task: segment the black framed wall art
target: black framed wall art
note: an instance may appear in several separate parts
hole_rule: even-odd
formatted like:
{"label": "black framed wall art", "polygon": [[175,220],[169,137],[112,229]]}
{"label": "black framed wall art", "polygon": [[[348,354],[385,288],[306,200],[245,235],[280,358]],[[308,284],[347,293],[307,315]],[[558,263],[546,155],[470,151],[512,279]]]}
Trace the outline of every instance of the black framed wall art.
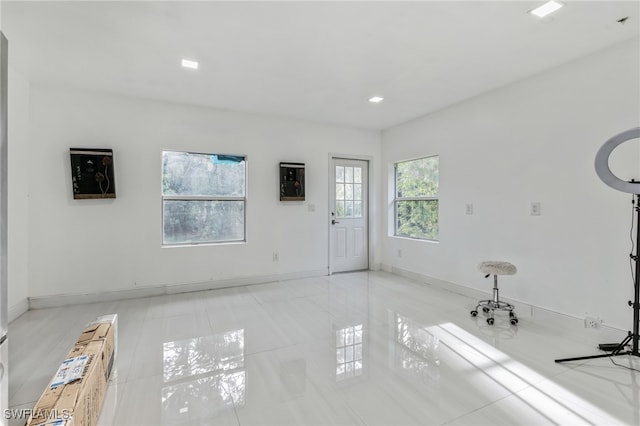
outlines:
{"label": "black framed wall art", "polygon": [[305,163],[300,163],[282,162],[280,165],[280,171],[279,175],[280,183],[280,201],[305,201]]}
{"label": "black framed wall art", "polygon": [[73,195],[74,199],[111,199],[116,198],[113,155],[113,151],[109,149],[70,148],[71,171]]}

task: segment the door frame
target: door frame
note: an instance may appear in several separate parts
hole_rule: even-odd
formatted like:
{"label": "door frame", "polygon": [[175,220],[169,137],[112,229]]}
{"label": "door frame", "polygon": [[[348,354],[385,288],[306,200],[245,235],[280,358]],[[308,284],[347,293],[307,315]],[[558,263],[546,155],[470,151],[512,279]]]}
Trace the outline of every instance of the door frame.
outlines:
{"label": "door frame", "polygon": [[327,253],[328,259],[328,276],[333,274],[333,267],[332,248],[334,244],[331,221],[331,214],[332,198],[335,193],[335,179],[333,167],[333,159],[356,160],[366,162],[368,171],[367,175],[368,195],[366,212],[367,228],[367,242],[368,248],[367,265],[367,270],[372,270],[374,255],[372,233],[373,228],[372,211],[372,206],[375,200],[373,192],[374,192],[373,178],[374,174],[374,156],[334,153],[330,152],[328,155],[328,201],[326,215],[326,221],[328,232],[328,249]]}

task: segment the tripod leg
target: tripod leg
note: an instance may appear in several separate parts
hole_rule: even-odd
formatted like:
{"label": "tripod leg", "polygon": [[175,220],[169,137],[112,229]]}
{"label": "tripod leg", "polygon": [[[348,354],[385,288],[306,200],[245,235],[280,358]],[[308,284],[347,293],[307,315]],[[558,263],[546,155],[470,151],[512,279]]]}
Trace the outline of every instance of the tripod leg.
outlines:
{"label": "tripod leg", "polygon": [[631,341],[637,339],[633,334],[629,333],[627,337],[618,345],[618,347],[611,352],[611,355],[618,355],[624,349],[625,345]]}
{"label": "tripod leg", "polygon": [[613,352],[606,354],[602,354],[587,356],[569,358],[561,359],[556,359],[555,362],[558,363],[565,362],[582,360],[609,357],[623,354],[625,353],[621,351],[625,346],[632,338],[632,334],[630,333],[618,346]]}

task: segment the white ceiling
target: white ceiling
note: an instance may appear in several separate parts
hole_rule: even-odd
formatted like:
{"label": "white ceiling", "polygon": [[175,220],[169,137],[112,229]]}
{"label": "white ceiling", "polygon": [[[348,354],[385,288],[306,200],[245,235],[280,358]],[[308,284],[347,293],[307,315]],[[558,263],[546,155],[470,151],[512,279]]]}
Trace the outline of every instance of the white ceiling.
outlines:
{"label": "white ceiling", "polygon": [[[161,100],[254,113],[288,117],[374,129],[385,129],[623,41],[640,37],[640,3],[636,1],[611,1],[565,2],[565,7],[542,21],[526,12],[543,1],[306,2],[128,1],[88,1],[56,2],[2,1],[2,29],[8,37],[11,66],[35,82],[49,82]],[[200,60],[199,71],[181,69],[182,57]],[[366,100],[373,95],[385,96],[381,104],[371,104]],[[626,16],[630,17],[624,25],[615,21]]]}

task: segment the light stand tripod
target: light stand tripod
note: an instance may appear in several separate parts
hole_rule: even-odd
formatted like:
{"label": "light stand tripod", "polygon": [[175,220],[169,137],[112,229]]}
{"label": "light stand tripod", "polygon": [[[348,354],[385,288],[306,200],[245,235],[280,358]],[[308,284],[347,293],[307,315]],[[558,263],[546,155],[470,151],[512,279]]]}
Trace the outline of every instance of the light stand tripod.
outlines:
{"label": "light stand tripod", "polygon": [[[608,357],[623,355],[627,355],[640,356],[638,344],[640,339],[639,331],[640,311],[640,260],[639,256],[640,250],[640,195],[634,198],[639,201],[634,203],[634,209],[637,216],[636,221],[636,240],[635,255],[630,253],[630,257],[635,263],[634,296],[634,301],[628,301],[629,306],[633,307],[633,331],[629,331],[625,339],[614,348],[612,352],[606,354],[602,354],[561,359],[555,359],[556,363]],[[624,349],[629,343],[631,341],[631,351],[625,351]]]}
{"label": "light stand tripod", "polygon": [[[627,302],[633,309],[633,328],[619,345],[603,345],[609,347],[614,347],[611,353],[560,359],[556,359],[555,363],[625,355],[640,356],[638,344],[640,339],[639,331],[640,311],[640,197],[640,183],[633,180],[629,182],[620,179],[613,174],[609,167],[609,156],[616,147],[625,142],[632,139],[640,138],[640,127],[636,127],[618,134],[608,139],[598,152],[595,159],[595,169],[600,179],[609,186],[620,191],[635,194],[634,210],[637,216],[636,225],[636,238],[635,255],[630,252],[630,257],[635,263],[634,292],[634,301]],[[631,341],[631,351],[623,350]]]}

